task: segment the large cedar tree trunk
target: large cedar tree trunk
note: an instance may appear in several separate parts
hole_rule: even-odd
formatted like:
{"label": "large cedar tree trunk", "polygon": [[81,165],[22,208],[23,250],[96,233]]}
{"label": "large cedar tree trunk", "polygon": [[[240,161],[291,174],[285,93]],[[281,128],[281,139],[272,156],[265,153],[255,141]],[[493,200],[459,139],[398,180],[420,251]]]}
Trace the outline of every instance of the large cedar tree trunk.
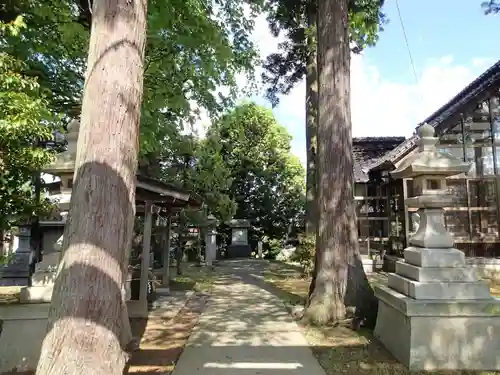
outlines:
{"label": "large cedar tree trunk", "polygon": [[318,148],[316,161],[317,179],[318,224],[317,231],[315,269],[305,314],[305,318],[318,324],[336,323],[346,318],[346,306],[355,309],[355,325],[361,322],[368,326],[373,326],[377,310],[377,302],[363,269],[361,258],[359,253],[353,189],[354,182],[352,148],[352,132],[350,106],[350,54],[348,24],[348,0],[326,0],[319,2],[318,13],[318,77],[319,84],[318,101],[318,126],[317,130]]}
{"label": "large cedar tree trunk", "polygon": [[125,306],[122,290],[128,250],[130,246],[134,226],[135,204],[135,177],[137,166],[138,143],[143,80],[143,65],[146,30],[147,0],[100,0],[93,3],[91,34],[74,181],[69,218],[65,228],[63,257],[55,284],[49,317],[48,330],[44,340],[37,370],[37,375],[62,374],[122,375],[127,358],[123,345],[128,323],[124,316]]}
{"label": "large cedar tree trunk", "polygon": [[306,199],[306,205],[305,230],[307,235],[315,235],[317,218],[316,211],[316,164],[317,142],[317,118],[318,96],[318,86],[316,48],[316,41],[312,33],[316,26],[316,4],[310,4],[308,11],[308,27],[311,32],[307,39],[307,44],[309,49],[309,53],[307,57],[306,92],[306,137],[307,159]]}

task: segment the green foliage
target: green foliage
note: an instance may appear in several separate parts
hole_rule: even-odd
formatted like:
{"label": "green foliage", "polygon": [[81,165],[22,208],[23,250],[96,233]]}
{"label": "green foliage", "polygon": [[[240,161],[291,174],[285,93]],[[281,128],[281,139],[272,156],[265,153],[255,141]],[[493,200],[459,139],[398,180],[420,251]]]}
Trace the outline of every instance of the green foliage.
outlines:
{"label": "green foliage", "polygon": [[[252,81],[258,57],[250,38],[254,24],[253,20],[261,6],[261,0],[218,0],[212,3],[201,0],[174,0],[167,3],[162,0],[151,0],[148,9],[148,32],[144,78],[144,98],[142,107],[139,168],[141,172],[152,177],[176,182],[203,195],[209,211],[223,221],[233,216],[236,205],[226,192],[231,183],[217,149],[218,145],[209,139],[200,141],[193,136],[184,136],[183,132],[197,121],[200,111],[205,111],[213,120],[232,106],[238,93],[236,75],[244,73]],[[0,34],[0,50],[23,64],[23,77],[37,83],[39,92],[43,93],[46,106],[66,120],[79,116],[80,112],[92,12],[89,8],[91,1],[69,0],[56,0],[49,2],[38,0],[7,0],[0,5],[0,18],[9,29],[16,21],[16,14],[24,14],[27,27],[21,39],[9,34]],[[202,220],[197,213],[189,213],[192,221]]]}
{"label": "green foliage", "polygon": [[219,221],[227,221],[234,215],[236,207],[234,200],[229,197],[229,191],[232,181],[230,174],[220,153],[221,147],[217,140],[212,137],[200,139],[192,135],[178,135],[172,144],[169,154],[162,159],[162,165],[159,177],[176,185],[194,192],[202,196],[206,208],[206,212],[186,212],[187,221],[194,224],[202,224],[205,220],[206,215],[213,214]]}
{"label": "green foliage", "polygon": [[252,103],[243,103],[222,117],[220,121],[214,122],[208,131],[208,138],[220,146],[219,153],[229,173],[231,183],[227,195],[236,202],[237,208],[234,217],[248,219],[253,227],[251,232],[254,238],[265,238],[282,240],[291,229],[302,226],[304,203],[304,170],[298,159],[290,151],[290,137],[285,128],[279,125],[270,110]]}
{"label": "green foliage", "polygon": [[[259,1],[219,0],[213,3],[202,0],[174,0],[167,3],[162,0],[151,0],[148,9],[148,33],[144,80],[144,96],[141,123],[141,165],[153,164],[163,157],[163,150],[171,145],[170,139],[176,139],[185,125],[192,125],[202,109],[214,118],[232,105],[237,93],[236,74],[245,73],[251,78],[258,57],[249,36],[254,26],[253,18],[259,9]],[[90,1],[70,0],[56,0],[48,2],[40,0],[8,0],[0,6],[0,21],[12,22],[17,14],[25,14],[25,21],[28,27],[22,38],[0,37],[0,49],[26,64],[28,74],[36,78],[45,92],[51,109],[70,118],[78,117],[80,112],[91,20]],[[227,89],[223,95],[217,89],[222,85]],[[250,14],[243,9],[249,3],[251,10]]]}
{"label": "green foliage", "polygon": [[299,242],[294,253],[292,255],[290,259],[291,261],[299,263],[303,269],[304,274],[307,276],[312,276],[314,269],[315,255],[316,245],[315,236],[311,235],[307,236],[302,234],[299,238]]}
{"label": "green foliage", "polygon": [[284,242],[279,239],[273,238],[266,242],[263,246],[263,247],[265,258],[270,259],[276,259],[276,258],[283,248],[283,243]]}
{"label": "green foliage", "polygon": [[[26,74],[27,65],[5,52],[0,52],[0,229],[6,229],[13,220],[26,220],[36,213],[44,211],[49,208],[44,201],[36,201],[33,195],[32,181],[35,172],[50,162],[52,156],[50,152],[37,146],[38,142],[52,139],[52,125],[54,118],[48,107],[48,102],[36,78]],[[18,37],[25,25],[21,17],[17,17],[14,21],[8,24],[0,22],[0,33]]]}
{"label": "green foliage", "polygon": [[[267,0],[269,27],[274,35],[278,36],[283,33],[287,39],[278,46],[279,52],[270,54],[263,63],[264,71],[262,78],[267,87],[266,95],[273,105],[279,104],[279,94],[287,95],[296,84],[302,80],[306,73],[307,56],[315,51],[315,45],[308,42],[308,37],[313,36],[311,40],[315,40],[315,27],[308,22],[309,13],[316,15],[317,2],[313,0]],[[376,44],[379,34],[387,20],[385,14],[380,11],[385,0],[350,0],[349,8],[350,38],[353,52],[358,53],[368,47]]]}

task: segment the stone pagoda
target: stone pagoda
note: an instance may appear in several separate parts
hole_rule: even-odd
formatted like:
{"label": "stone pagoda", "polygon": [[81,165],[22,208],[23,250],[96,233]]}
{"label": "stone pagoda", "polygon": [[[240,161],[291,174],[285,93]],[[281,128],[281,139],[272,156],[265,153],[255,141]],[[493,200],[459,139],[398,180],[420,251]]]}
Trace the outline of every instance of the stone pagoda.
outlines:
{"label": "stone pagoda", "polygon": [[419,148],[409,160],[392,172],[394,178],[413,178],[415,196],[405,200],[406,205],[417,208],[420,219],[418,230],[409,240],[409,247],[404,250],[404,261],[396,262],[396,273],[389,274],[387,286],[375,286],[375,293],[379,301],[378,316],[374,334],[397,359],[412,370],[500,370],[499,344],[500,330],[500,301],[491,297],[488,282],[479,279],[475,269],[466,265],[464,253],[454,248],[454,239],[444,226],[443,207],[453,206],[454,202],[446,187],[446,177],[466,173],[471,165],[439,151],[435,147],[438,140],[434,135],[434,128],[426,124],[419,128]]}
{"label": "stone pagoda", "polygon": [[[66,151],[57,154],[54,162],[44,168],[42,172],[56,176],[60,178],[60,189],[57,194],[53,194],[49,197],[56,205],[56,219],[63,227],[66,221],[69,210],[72,188],[76,156],[78,136],[80,123],[75,119],[68,124],[68,131],[65,137],[67,141],[67,147]],[[44,249],[42,261],[36,264],[35,271],[31,278],[32,286],[28,288],[24,288],[21,293],[21,299],[25,302],[49,302],[52,295],[52,289],[55,279],[61,255],[63,235],[60,235],[58,239],[53,244],[51,249]]]}

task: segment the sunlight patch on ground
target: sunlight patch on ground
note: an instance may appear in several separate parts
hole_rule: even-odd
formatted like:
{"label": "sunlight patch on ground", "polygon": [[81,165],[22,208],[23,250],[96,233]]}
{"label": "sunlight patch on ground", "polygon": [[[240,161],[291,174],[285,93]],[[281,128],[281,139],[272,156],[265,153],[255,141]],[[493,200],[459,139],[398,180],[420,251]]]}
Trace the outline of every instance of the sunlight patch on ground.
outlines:
{"label": "sunlight patch on ground", "polygon": [[204,368],[232,369],[256,369],[283,370],[294,370],[304,367],[299,363],[264,363],[246,362],[224,363],[209,362],[209,363],[204,364]]}

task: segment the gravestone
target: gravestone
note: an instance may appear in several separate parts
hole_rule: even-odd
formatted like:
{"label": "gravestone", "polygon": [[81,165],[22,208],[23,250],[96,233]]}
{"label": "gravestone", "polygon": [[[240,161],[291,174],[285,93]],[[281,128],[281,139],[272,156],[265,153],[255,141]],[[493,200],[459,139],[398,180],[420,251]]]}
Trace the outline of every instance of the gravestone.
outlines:
{"label": "gravestone", "polygon": [[13,234],[17,239],[18,245],[6,264],[0,266],[0,286],[25,286],[29,285],[30,270],[31,252],[30,242],[31,234],[31,230],[29,225],[22,225],[18,227],[18,232]]}
{"label": "gravestone", "polygon": [[231,227],[231,243],[228,247],[227,258],[239,258],[243,257],[246,258],[251,256],[251,248],[248,242],[248,229],[250,228],[250,224],[248,220],[242,219],[234,219],[229,222],[229,226]]}
{"label": "gravestone", "polygon": [[454,239],[444,226],[443,208],[455,205],[453,197],[447,190],[445,178],[469,171],[469,164],[439,152],[435,146],[438,140],[434,135],[434,128],[424,124],[419,130],[419,151],[392,173],[394,178],[413,178],[415,196],[405,199],[406,206],[418,208],[420,220],[417,231],[409,240],[409,247],[404,250],[404,261],[396,262],[396,272],[388,275],[388,286],[374,286],[375,294],[379,300],[377,321],[374,334],[394,356],[411,370],[500,370],[498,355],[500,349],[500,301],[490,296],[488,283],[480,279],[475,269],[466,265],[464,253],[453,247]]}

